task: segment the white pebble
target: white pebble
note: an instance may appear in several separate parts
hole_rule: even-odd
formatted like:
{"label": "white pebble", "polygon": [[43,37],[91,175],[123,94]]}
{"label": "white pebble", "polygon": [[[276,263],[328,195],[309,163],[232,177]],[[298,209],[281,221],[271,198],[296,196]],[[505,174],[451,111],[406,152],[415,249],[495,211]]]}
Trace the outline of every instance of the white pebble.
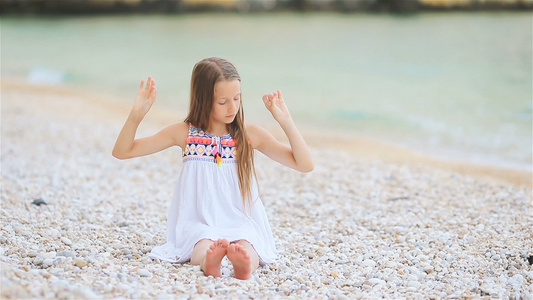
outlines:
{"label": "white pebble", "polygon": [[50,269],[50,273],[54,275],[59,275],[64,272],[64,269],[62,268],[52,268],[54,269]]}
{"label": "white pebble", "polygon": [[64,244],[71,246],[69,245],[72,245],[72,242],[69,238],[65,237],[61,237],[60,241],[61,240]]}
{"label": "white pebble", "polygon": [[419,289],[421,287],[421,283],[417,281],[409,281],[407,284],[408,287],[412,287],[416,289]]}
{"label": "white pebble", "polygon": [[377,284],[385,285],[386,283],[385,281],[378,278],[372,278],[368,280],[372,285],[379,285]]}
{"label": "white pebble", "polygon": [[54,260],[50,258],[43,260],[43,262],[42,263],[45,268],[49,267],[53,265]]}
{"label": "white pebble", "polygon": [[227,267],[229,265],[229,261],[228,261],[227,257],[224,257],[221,262],[221,266],[223,267]]}
{"label": "white pebble", "polygon": [[529,271],[528,273],[526,270],[527,277],[532,280],[533,280],[533,271]]}
{"label": "white pebble", "polygon": [[139,269],[137,272],[139,276],[145,277],[149,277],[153,274],[146,269]]}
{"label": "white pebble", "polygon": [[507,283],[513,285],[519,285],[523,283],[524,281],[524,277],[522,276],[523,275],[517,274],[510,279],[509,279]]}
{"label": "white pebble", "polygon": [[72,296],[74,297],[72,298],[78,298],[93,299],[97,299],[99,298],[94,292],[91,288],[84,286],[79,286],[75,288]]}
{"label": "white pebble", "polygon": [[230,269],[226,267],[222,267],[224,268],[221,268],[221,273],[222,277],[229,277],[231,272],[230,273]]}
{"label": "white pebble", "polygon": [[378,264],[374,261],[369,259],[365,260],[362,263],[364,266],[373,267],[377,265]]}
{"label": "white pebble", "polygon": [[76,256],[76,253],[73,251],[62,251],[58,253],[57,252],[57,256],[70,257],[72,258]]}

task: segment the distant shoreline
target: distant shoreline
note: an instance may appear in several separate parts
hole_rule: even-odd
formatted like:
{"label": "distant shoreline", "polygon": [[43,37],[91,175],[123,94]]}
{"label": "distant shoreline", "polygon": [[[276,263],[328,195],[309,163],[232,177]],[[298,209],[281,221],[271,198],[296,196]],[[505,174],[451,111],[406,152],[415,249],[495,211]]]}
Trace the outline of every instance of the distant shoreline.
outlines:
{"label": "distant shoreline", "polygon": [[228,0],[163,0],[159,1],[123,0],[97,0],[77,1],[49,0],[45,1],[37,0],[0,0],[2,8],[0,15],[21,14],[53,15],[58,14],[80,15],[95,14],[120,14],[155,13],[174,14],[196,12],[234,12],[245,13],[283,11],[307,12],[312,11],[363,12],[377,13],[381,12],[396,13],[413,13],[425,11],[513,11],[528,11],[533,10],[533,0],[492,0],[488,1],[474,0],[368,0],[364,1],[342,0],[252,0],[248,1]]}
{"label": "distant shoreline", "polygon": [[[324,149],[333,150],[337,149],[354,156],[374,161],[382,161],[395,164],[424,165],[479,178],[498,181],[531,188],[533,177],[533,172],[524,170],[504,167],[482,163],[478,163],[449,159],[442,159],[404,147],[397,146],[378,139],[359,137],[343,137],[341,142],[337,136],[326,135],[308,130],[301,130],[310,147],[319,151]],[[29,91],[38,94],[57,94],[75,97],[92,103],[100,107],[117,118],[125,118],[130,108],[127,102],[107,95],[96,94],[73,87],[63,86],[31,85],[19,80],[1,78],[1,87],[3,92],[16,90]],[[146,122],[161,128],[171,123],[182,121],[177,117],[185,114],[173,110],[169,111],[165,106],[155,105],[147,116]],[[268,128],[278,139],[283,139],[282,131],[278,128]]]}

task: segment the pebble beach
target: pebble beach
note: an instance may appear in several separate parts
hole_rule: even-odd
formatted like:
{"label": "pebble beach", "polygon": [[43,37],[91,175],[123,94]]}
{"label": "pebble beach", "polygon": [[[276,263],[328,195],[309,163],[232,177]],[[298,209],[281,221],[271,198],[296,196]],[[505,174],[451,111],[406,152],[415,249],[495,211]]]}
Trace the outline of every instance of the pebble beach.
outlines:
{"label": "pebble beach", "polygon": [[[364,154],[360,149],[356,155],[338,149],[318,147],[310,143],[315,162],[315,171],[301,175],[257,153],[256,168],[262,196],[280,255],[277,263],[260,267],[249,280],[241,281],[232,277],[232,265],[223,260],[222,278],[205,277],[197,265],[175,264],[153,260],[147,256],[153,247],[165,243],[166,219],[174,187],[181,168],[181,150],[175,147],[151,156],[122,161],[112,158],[111,150],[130,107],[120,102],[106,101],[79,92],[52,88],[39,88],[3,82],[1,100],[1,229],[0,239],[1,299],[333,299],[388,298],[427,299],[455,298],[468,299],[490,298],[533,299],[533,206],[531,173],[525,172],[519,181],[499,177],[475,176],[411,159],[394,161]],[[181,120],[185,115],[154,108],[139,129],[138,136],[152,135],[167,124]]]}

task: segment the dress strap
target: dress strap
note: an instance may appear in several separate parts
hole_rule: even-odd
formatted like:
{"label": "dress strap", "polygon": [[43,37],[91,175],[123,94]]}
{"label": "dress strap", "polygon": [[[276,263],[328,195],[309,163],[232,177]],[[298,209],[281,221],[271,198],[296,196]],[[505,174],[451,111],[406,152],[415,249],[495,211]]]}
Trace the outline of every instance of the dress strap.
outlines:
{"label": "dress strap", "polygon": [[200,128],[198,128],[194,126],[191,124],[189,124],[189,128],[188,137],[202,137],[206,136],[206,132]]}
{"label": "dress strap", "polygon": [[188,137],[191,137],[193,133],[193,132],[196,128],[191,124],[189,122]]}

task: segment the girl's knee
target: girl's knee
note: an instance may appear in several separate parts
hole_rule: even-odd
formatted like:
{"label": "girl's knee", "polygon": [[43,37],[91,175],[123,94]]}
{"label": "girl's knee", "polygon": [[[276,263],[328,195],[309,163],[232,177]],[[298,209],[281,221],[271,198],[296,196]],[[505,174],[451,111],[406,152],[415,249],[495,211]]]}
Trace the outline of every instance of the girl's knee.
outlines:
{"label": "girl's knee", "polygon": [[247,240],[238,240],[231,243],[234,243],[239,244],[243,246],[248,245],[252,246],[251,245]]}
{"label": "girl's knee", "polygon": [[240,240],[233,242],[237,244],[238,244],[246,248],[246,249],[250,249],[254,251],[255,253],[255,249],[251,243],[246,240]]}
{"label": "girl's knee", "polygon": [[209,239],[202,239],[198,241],[194,246],[194,247],[201,246],[209,246],[214,243],[214,241]]}

